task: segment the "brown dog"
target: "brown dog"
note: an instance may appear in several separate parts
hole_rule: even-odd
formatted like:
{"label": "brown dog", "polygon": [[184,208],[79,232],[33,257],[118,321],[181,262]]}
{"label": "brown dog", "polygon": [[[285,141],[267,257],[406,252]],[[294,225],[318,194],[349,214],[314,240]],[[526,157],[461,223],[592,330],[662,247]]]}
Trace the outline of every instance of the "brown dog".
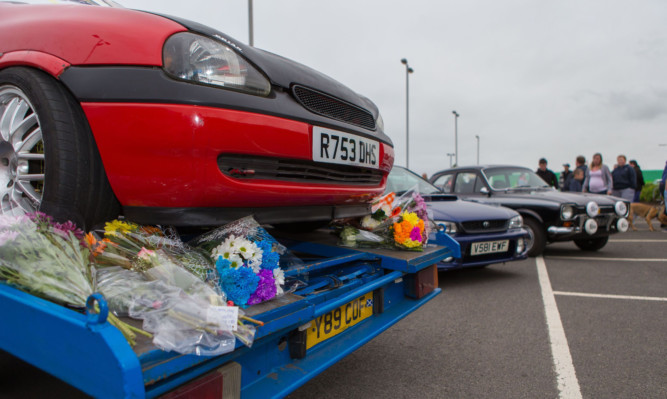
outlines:
{"label": "brown dog", "polygon": [[664,214],[662,206],[656,206],[651,204],[641,203],[631,203],[630,208],[630,212],[628,218],[629,224],[633,231],[637,230],[633,223],[634,215],[635,214],[645,219],[649,227],[649,231],[655,231],[652,225],[651,220],[657,216],[658,220],[663,224],[667,224],[667,215]]}

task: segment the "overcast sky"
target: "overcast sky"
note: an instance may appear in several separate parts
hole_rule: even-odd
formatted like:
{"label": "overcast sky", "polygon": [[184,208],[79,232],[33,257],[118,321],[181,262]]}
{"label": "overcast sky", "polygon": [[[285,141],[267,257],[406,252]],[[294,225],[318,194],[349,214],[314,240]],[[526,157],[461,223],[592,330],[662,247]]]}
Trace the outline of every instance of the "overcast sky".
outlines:
{"label": "overcast sky", "polygon": [[[406,57],[414,71],[410,76],[410,169],[431,174],[450,165],[449,153],[454,153],[454,110],[458,111],[458,156],[460,165],[475,164],[477,152],[475,134],[480,136],[480,163],[510,163],[535,168],[540,157],[547,157],[550,169],[561,172],[564,161],[572,164],[579,153],[590,161],[594,152],[601,152],[610,168],[619,153],[637,161],[643,169],[663,169],[667,156],[667,0],[561,0],[555,1],[509,0],[391,1],[385,0],[254,0],[254,45],[313,67],[376,102],[384,118],[386,132],[394,141],[397,165],[406,164],[406,71],[400,60]],[[206,24],[248,44],[248,0],[117,0],[126,7],[164,12]]]}

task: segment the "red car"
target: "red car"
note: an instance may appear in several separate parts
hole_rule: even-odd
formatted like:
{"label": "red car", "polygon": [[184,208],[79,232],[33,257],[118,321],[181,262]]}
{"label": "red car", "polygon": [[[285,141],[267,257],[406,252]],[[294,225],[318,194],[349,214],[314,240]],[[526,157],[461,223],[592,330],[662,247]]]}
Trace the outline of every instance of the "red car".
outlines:
{"label": "red car", "polygon": [[191,21],[121,8],[69,4],[35,5],[0,3],[0,213],[17,213],[39,210],[89,227],[120,214],[142,224],[217,225],[252,213],[262,223],[279,223],[321,221],[367,213],[367,200],[383,192],[395,156],[390,138],[384,134],[382,120],[374,103],[326,76],[300,64],[244,44],[224,34]]}

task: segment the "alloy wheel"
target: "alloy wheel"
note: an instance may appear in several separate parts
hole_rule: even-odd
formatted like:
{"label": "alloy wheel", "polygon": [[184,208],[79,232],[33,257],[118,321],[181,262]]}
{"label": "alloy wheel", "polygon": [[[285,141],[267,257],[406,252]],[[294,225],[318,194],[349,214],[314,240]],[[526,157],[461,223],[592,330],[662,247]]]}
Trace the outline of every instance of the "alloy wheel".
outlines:
{"label": "alloy wheel", "polygon": [[44,147],[41,127],[38,116],[28,98],[21,90],[13,85],[0,86],[0,214],[19,215],[38,210],[42,201],[45,177],[44,173],[45,167]]}

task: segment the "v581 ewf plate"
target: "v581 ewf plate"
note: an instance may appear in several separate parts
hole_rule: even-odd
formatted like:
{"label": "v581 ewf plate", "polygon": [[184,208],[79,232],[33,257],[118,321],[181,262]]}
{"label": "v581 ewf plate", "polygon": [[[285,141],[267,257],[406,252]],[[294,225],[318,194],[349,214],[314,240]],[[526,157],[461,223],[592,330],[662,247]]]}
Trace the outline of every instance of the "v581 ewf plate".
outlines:
{"label": "v581 ewf plate", "polygon": [[312,157],[313,161],[319,162],[359,166],[377,169],[380,161],[379,152],[380,145],[378,141],[347,133],[321,127],[313,126]]}
{"label": "v581 ewf plate", "polygon": [[479,255],[486,254],[503,252],[507,252],[509,248],[509,240],[501,240],[499,241],[494,241],[473,243],[471,250],[471,255]]}

